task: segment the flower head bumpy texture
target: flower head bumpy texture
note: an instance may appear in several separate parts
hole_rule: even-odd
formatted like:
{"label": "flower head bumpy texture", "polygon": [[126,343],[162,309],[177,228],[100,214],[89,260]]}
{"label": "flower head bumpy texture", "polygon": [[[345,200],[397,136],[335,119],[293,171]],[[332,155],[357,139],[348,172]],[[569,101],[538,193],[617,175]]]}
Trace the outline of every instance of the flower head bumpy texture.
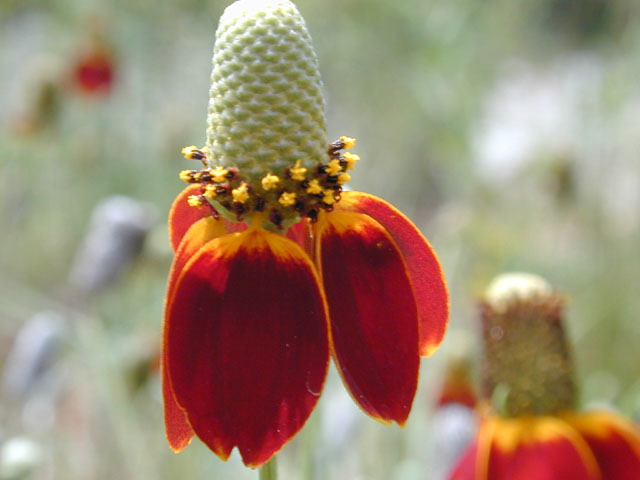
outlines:
{"label": "flower head bumpy texture", "polygon": [[326,160],[328,143],[324,117],[324,103],[317,59],[304,21],[290,1],[260,2],[260,9],[255,15],[248,15],[255,2],[237,2],[226,9],[220,20],[214,51],[211,84],[206,148],[208,155],[221,165],[239,167],[253,184],[267,173],[279,174],[299,161],[303,168],[312,168]]}

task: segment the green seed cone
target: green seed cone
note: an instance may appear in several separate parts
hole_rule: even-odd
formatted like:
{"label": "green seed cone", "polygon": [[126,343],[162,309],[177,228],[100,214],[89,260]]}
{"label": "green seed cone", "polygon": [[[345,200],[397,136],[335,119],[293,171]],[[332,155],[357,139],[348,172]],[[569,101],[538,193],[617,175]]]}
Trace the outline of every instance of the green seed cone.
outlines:
{"label": "green seed cone", "polygon": [[317,60],[305,22],[292,2],[285,0],[239,0],[226,9],[220,20],[216,35],[211,82],[206,146],[210,164],[238,167],[249,182],[255,185],[266,172],[281,175],[284,170],[299,161],[303,167],[312,168],[327,160],[327,141],[324,113],[324,102]]}
{"label": "green seed cone", "polygon": [[497,296],[492,290],[480,305],[484,345],[483,378],[483,396],[492,400],[493,408],[501,415],[511,417],[526,415],[552,415],[564,410],[574,409],[576,398],[573,367],[563,327],[564,299],[557,294],[538,276],[505,275],[501,280],[503,288]]}

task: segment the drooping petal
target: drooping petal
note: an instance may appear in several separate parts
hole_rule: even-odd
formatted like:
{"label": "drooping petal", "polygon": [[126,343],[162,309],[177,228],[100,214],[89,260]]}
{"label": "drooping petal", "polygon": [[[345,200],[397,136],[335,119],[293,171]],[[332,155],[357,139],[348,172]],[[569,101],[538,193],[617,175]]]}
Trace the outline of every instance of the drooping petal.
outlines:
{"label": "drooping petal", "polygon": [[180,452],[189,445],[194,435],[194,431],[189,424],[185,413],[177,403],[172,389],[165,361],[163,360],[161,365],[163,405],[164,405],[164,412],[165,432],[170,448],[176,453]]}
{"label": "drooping petal", "polygon": [[446,331],[449,315],[449,305],[447,285],[436,253],[414,224],[402,213],[384,200],[369,194],[352,191],[342,192],[340,203],[336,204],[336,209],[360,212],[370,216],[382,225],[389,233],[399,248],[407,265],[420,317],[420,356],[431,356],[440,344]]}
{"label": "drooping petal", "polygon": [[234,446],[238,447],[246,465],[255,467],[265,462],[302,427],[318,400],[328,368],[328,343],[326,306],[316,273],[309,259],[297,245],[284,237],[258,229],[249,230],[215,239],[205,245],[185,266],[168,309],[168,369],[177,402],[184,410],[196,434],[221,458],[226,459]]}
{"label": "drooping petal", "polygon": [[[202,218],[212,217],[213,211],[209,206],[205,205],[198,207],[188,205],[188,197],[194,195],[199,195],[201,191],[200,185],[192,184],[183,189],[173,202],[169,214],[169,231],[170,243],[174,251],[177,250],[182,238],[189,229],[191,225]],[[247,229],[247,223],[231,221],[221,218],[228,233],[234,233],[243,231]]]}
{"label": "drooping petal", "polygon": [[[187,420],[185,413],[177,404],[168,373],[166,359],[167,329],[166,312],[163,324],[162,361],[161,365],[165,428],[167,439],[172,450],[177,453],[184,449],[190,442],[194,434],[193,430]],[[206,217],[194,222],[183,237],[177,250],[170,270],[167,289],[165,310],[170,303],[174,293],[176,282],[186,263],[203,245],[213,239],[227,234],[222,220],[216,220],[211,217]]]}
{"label": "drooping petal", "polygon": [[383,227],[369,216],[352,212],[333,212],[328,214],[314,226],[317,238],[317,255],[330,312],[333,354],[342,377],[354,399],[366,413],[385,423],[395,421],[401,425],[406,421],[416,389],[419,364],[419,348],[418,316],[413,293],[404,262],[395,243]]}
{"label": "drooping petal", "polygon": [[[497,480],[568,480],[598,480],[602,479],[596,460],[584,439],[570,425],[555,417],[547,416],[543,417],[523,417],[511,419],[492,419],[484,422],[481,429],[492,429],[492,441],[488,452],[486,477],[482,477],[482,471],[478,472],[478,479]],[[483,462],[479,452],[478,461]]]}
{"label": "drooping petal", "polygon": [[602,478],[608,480],[622,480],[634,478],[640,478],[640,432],[637,426],[613,413],[603,411],[599,412],[578,413],[562,417],[570,424],[583,436],[594,454],[602,472]]}
{"label": "drooping petal", "polygon": [[310,223],[306,218],[290,227],[286,233],[286,237],[298,244],[313,260],[313,255],[315,254],[313,246],[313,236]]}
{"label": "drooping petal", "polygon": [[188,204],[188,197],[200,194],[200,185],[192,184],[183,189],[174,200],[169,211],[169,236],[172,249],[176,251],[183,237],[193,223],[205,217],[211,216],[211,211],[207,206],[197,207],[193,207]]}

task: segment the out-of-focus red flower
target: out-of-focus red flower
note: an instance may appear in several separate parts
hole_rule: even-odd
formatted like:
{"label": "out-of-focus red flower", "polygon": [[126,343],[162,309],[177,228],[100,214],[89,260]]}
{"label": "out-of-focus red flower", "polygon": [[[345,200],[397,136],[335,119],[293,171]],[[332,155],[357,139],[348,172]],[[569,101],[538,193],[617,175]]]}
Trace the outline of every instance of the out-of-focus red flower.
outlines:
{"label": "out-of-focus red flower", "polygon": [[110,49],[105,46],[100,44],[96,44],[84,52],[80,53],[74,64],[72,74],[72,79],[74,87],[80,92],[91,95],[108,93],[113,88],[116,72],[115,58]]}
{"label": "out-of-focus red flower", "polygon": [[640,434],[636,425],[614,413],[602,411],[581,413],[569,412],[552,416],[529,416],[513,418],[504,418],[494,415],[489,416],[482,421],[475,443],[467,450],[449,480],[628,480],[640,478]]}
{"label": "out-of-focus red flower", "polygon": [[484,402],[480,412],[480,426],[475,439],[450,476],[450,480],[624,480],[640,479],[640,431],[637,425],[614,413],[605,411],[577,412],[572,365],[563,329],[563,297],[553,292],[548,284],[539,277],[527,274],[509,274],[498,277],[491,285],[481,306],[484,346],[483,370]]}

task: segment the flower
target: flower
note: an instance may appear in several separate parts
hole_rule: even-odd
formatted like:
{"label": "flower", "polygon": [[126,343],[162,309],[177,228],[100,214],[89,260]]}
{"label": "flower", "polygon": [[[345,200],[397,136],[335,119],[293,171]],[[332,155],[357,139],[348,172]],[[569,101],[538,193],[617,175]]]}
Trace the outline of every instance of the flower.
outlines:
{"label": "flower", "polygon": [[75,89],[80,92],[87,95],[99,95],[106,94],[111,91],[115,78],[116,68],[114,55],[103,39],[96,33],[94,38],[85,50],[79,53],[73,64],[71,77],[72,83]]}
{"label": "flower", "polygon": [[484,394],[492,403],[481,408],[481,423],[474,442],[465,453],[449,478],[453,480],[626,480],[640,477],[640,431],[636,425],[615,413],[606,411],[576,412],[572,369],[562,326],[563,301],[542,278],[527,274],[511,274],[497,278],[489,288],[482,309],[485,349],[484,374]]}
{"label": "flower", "polygon": [[203,162],[204,169],[182,171],[179,178],[190,184],[174,201],[169,218],[171,243],[175,251],[166,297],[162,360],[166,431],[170,446],[178,453],[196,435],[223,460],[237,446],[245,464],[254,468],[266,462],[301,429],[320,397],[331,356],[356,404],[380,422],[405,424],[416,390],[420,356],[430,356],[442,340],[448,320],[448,295],[436,254],[415,226],[399,211],[374,195],[341,190],[359,157],[349,151],[356,141],[346,136],[329,144],[324,123],[324,103],[317,63],[306,27],[294,5],[287,0],[241,0],[226,8],[216,32],[206,147],[184,147],[184,157]]}

